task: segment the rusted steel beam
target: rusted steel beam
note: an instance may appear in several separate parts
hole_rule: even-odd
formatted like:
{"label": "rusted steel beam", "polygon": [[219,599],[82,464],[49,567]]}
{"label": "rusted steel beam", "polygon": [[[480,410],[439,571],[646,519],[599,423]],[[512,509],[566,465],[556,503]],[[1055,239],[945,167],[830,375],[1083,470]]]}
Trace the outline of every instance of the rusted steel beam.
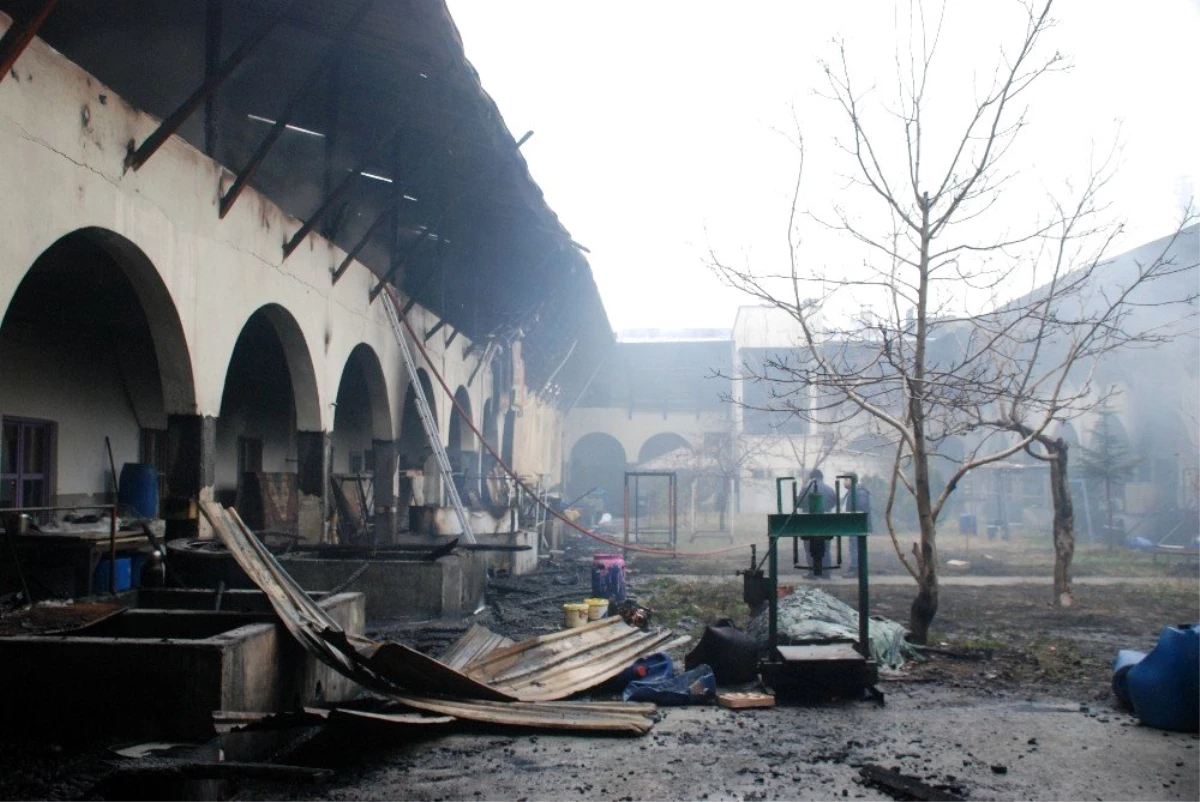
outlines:
{"label": "rusted steel beam", "polygon": [[367,165],[368,159],[384,145],[394,140],[400,127],[398,123],[390,132],[368,149],[359,162],[335,189],[330,193],[325,201],[313,214],[310,218],[283,247],[283,253],[285,261],[328,212],[350,189],[356,182]]}
{"label": "rusted steel beam", "polygon": [[34,14],[23,21],[13,20],[8,30],[0,40],[0,83],[7,76],[17,60],[38,32],[59,0],[44,0],[40,9]]}
{"label": "rusted steel beam", "polygon": [[276,13],[260,24],[228,59],[212,72],[211,76],[182,104],[163,121],[158,128],[135,149],[131,149],[125,160],[126,168],[136,170],[143,166],[164,142],[176,132],[195,111],[234,71],[255,49],[272,29],[279,23],[298,0],[288,0]]}
{"label": "rusted steel beam", "polygon": [[237,176],[233,184],[220,200],[219,217],[224,218],[257,170],[283,131],[311,87],[323,71],[331,66],[332,58],[345,44],[372,4],[372,0],[366,0],[356,10],[326,50],[323,56],[305,77],[297,91],[293,93],[286,106],[250,161]]}
{"label": "rusted steel beam", "polygon": [[388,218],[390,213],[396,208],[400,198],[399,189],[396,195],[383,209],[354,247],[345,257],[339,266],[332,274],[332,284],[337,283],[382,223]]}

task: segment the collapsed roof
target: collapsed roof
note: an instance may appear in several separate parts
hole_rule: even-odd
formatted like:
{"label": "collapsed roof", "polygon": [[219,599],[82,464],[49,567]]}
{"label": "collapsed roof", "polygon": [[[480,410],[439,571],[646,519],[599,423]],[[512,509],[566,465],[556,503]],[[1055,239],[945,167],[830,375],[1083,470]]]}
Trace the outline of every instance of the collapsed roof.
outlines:
{"label": "collapsed roof", "polygon": [[[461,39],[443,1],[358,0],[333,3],[312,0],[145,0],[73,0],[55,7],[37,34],[134,105],[168,122],[166,126],[305,224],[299,232],[312,230],[328,238],[447,323],[443,337],[459,330],[477,344],[522,336],[528,386],[570,403],[582,390],[613,339],[588,263],[544,199],[498,109],[465,56]],[[21,23],[46,8],[45,0],[0,0],[0,8]],[[153,169],[153,153],[133,142],[128,164],[134,169]],[[304,237],[290,230],[282,234],[284,254]],[[191,114],[178,113],[190,98],[197,101]],[[223,206],[237,201],[227,190]]]}

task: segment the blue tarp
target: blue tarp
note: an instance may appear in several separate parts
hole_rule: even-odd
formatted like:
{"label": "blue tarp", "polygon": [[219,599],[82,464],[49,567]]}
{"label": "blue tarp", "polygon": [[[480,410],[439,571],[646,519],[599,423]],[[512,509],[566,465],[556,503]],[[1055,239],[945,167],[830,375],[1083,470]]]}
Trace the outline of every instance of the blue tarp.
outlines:
{"label": "blue tarp", "polygon": [[624,701],[650,702],[662,705],[672,705],[709,704],[716,698],[716,680],[711,668],[704,664],[677,676],[669,676],[630,682],[623,694]]}

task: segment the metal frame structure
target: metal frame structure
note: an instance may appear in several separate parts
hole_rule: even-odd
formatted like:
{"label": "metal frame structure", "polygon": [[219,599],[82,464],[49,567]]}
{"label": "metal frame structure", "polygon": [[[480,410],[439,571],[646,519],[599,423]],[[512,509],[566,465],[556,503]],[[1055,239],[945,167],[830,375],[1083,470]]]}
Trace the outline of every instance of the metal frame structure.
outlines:
{"label": "metal frame structure", "polygon": [[[855,648],[865,658],[869,656],[869,607],[867,539],[868,533],[868,514],[864,512],[826,512],[821,509],[823,500],[819,494],[809,493],[810,511],[805,513],[796,510],[794,499],[792,511],[784,513],[782,499],[782,484],[786,478],[777,481],[778,497],[778,513],[768,516],[768,566],[767,587],[768,617],[768,645],[773,655],[778,653],[778,543],[780,539],[791,539],[797,543],[801,540],[834,537],[855,537],[858,553],[858,588],[859,638]],[[840,492],[843,478],[848,482],[850,507],[857,506],[857,480],[852,476],[837,476],[839,507],[842,497]]]}
{"label": "metal frame structure", "polygon": [[[666,478],[668,485],[668,523],[666,531],[667,537],[666,541],[649,541],[659,545],[665,545],[674,550],[677,540],[677,528],[678,518],[677,514],[678,484],[676,471],[626,471],[624,482],[624,544],[628,547],[631,533],[635,535],[637,542],[643,542],[640,536],[644,533],[659,534],[662,530],[649,530],[640,528],[637,499],[639,498],[640,482],[641,478]],[[632,518],[631,509],[630,479],[634,480],[633,491]]]}

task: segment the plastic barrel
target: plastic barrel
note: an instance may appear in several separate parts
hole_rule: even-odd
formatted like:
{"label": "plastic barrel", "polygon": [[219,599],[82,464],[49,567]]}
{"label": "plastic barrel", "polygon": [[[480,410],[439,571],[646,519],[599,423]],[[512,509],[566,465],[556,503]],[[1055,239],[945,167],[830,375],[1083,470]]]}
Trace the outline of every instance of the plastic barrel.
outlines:
{"label": "plastic barrel", "polygon": [[130,515],[135,509],[138,516],[145,518],[156,518],[158,513],[158,470],[153,464],[125,463],[121,470],[118,487],[118,501],[121,506],[121,514]]}
{"label": "plastic barrel", "polygon": [[1131,667],[1127,675],[1128,691],[1136,714],[1144,724],[1161,729],[1185,732],[1200,732],[1200,625],[1191,625],[1164,628],[1154,649],[1144,658]]}
{"label": "plastic barrel", "polygon": [[593,555],[592,582],[592,597],[602,598],[614,601],[623,601],[626,595],[625,586],[625,566],[623,554],[603,554],[599,553]]}
{"label": "plastic barrel", "polygon": [[[132,585],[132,572],[131,559],[127,557],[118,557],[116,563],[114,590],[119,591],[128,590]],[[109,592],[109,578],[112,564],[107,557],[100,560],[93,575],[93,593],[100,594]]]}

